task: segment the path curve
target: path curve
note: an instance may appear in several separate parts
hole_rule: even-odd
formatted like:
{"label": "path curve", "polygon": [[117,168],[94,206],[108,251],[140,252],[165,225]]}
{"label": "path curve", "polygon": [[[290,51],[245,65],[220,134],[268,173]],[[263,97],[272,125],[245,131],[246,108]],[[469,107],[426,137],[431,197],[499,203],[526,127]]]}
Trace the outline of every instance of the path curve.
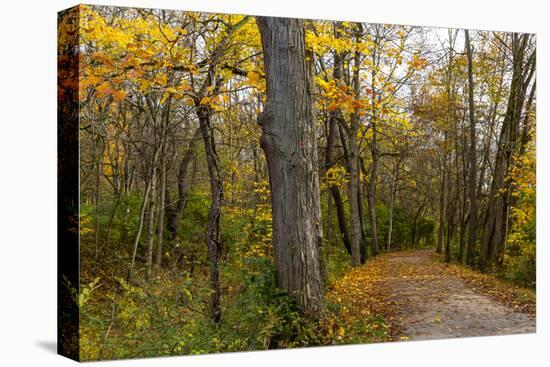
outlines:
{"label": "path curve", "polygon": [[534,314],[518,311],[490,297],[453,274],[444,270],[447,264],[435,263],[432,257],[433,250],[401,251],[388,256],[386,270],[387,274],[378,285],[386,289],[378,289],[385,294],[395,314],[395,323],[400,329],[401,339],[418,340],[438,339],[460,337],[531,333],[536,332],[536,322]]}

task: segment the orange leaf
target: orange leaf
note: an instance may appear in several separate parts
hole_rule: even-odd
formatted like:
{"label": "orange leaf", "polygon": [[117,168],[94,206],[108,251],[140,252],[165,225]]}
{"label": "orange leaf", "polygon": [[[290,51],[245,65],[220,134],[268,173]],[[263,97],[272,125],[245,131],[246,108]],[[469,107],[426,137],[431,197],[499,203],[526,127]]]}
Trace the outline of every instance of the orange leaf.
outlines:
{"label": "orange leaf", "polygon": [[123,90],[118,90],[114,92],[113,91],[112,96],[115,101],[120,101],[124,100],[126,96],[126,92]]}
{"label": "orange leaf", "polygon": [[111,82],[105,81],[95,88],[97,89],[96,90],[99,95],[109,95],[113,93],[113,90],[110,83]]}

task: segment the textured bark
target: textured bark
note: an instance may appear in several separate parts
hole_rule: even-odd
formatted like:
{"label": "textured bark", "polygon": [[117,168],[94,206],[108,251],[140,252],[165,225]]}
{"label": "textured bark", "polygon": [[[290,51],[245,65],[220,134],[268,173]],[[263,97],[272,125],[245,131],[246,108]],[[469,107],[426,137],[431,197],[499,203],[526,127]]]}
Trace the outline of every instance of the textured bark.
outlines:
{"label": "textured bark", "polygon": [[264,110],[258,117],[258,122],[262,129],[261,144],[266,156],[270,181],[273,221],[273,234],[272,241],[275,253],[276,275],[276,283],[278,287],[284,289],[296,299],[302,313],[306,315],[315,317],[324,311],[319,253],[319,249],[322,239],[316,134],[316,127],[313,115],[311,81],[306,60],[302,20],[296,19],[258,17],[257,22],[260,30],[263,49],[266,80],[266,102]]}

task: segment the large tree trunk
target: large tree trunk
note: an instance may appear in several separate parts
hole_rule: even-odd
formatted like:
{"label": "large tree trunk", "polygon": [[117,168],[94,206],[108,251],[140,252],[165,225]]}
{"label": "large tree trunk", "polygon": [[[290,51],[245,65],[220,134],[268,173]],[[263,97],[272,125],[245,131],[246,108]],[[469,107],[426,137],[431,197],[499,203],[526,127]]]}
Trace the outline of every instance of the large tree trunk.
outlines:
{"label": "large tree trunk", "polygon": [[284,289],[296,299],[302,313],[309,316],[316,316],[324,310],[319,252],[322,239],[316,134],[316,127],[313,111],[311,83],[308,67],[306,61],[302,20],[296,19],[258,17],[257,22],[260,30],[264,55],[264,63],[266,79],[266,102],[264,110],[257,118],[262,130],[261,145],[265,153],[269,171],[273,220],[273,234],[272,241],[275,253],[276,279],[277,286]]}
{"label": "large tree trunk", "polygon": [[470,147],[468,153],[469,180],[468,185],[468,192],[470,203],[469,228],[467,250],[467,265],[473,265],[475,248],[477,240],[477,199],[476,191],[477,187],[476,178],[477,167],[476,148],[476,128],[474,104],[474,89],[473,72],[472,51],[469,34],[468,30],[464,30],[468,63],[468,91],[469,119],[469,125]]}

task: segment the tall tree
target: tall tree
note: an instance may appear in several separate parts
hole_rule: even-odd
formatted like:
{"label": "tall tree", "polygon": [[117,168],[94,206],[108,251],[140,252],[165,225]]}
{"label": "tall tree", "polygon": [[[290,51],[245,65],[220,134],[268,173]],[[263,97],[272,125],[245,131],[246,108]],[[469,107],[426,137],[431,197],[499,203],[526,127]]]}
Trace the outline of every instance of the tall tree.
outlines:
{"label": "tall tree", "polygon": [[[350,235],[352,262],[355,265],[361,265],[361,239],[362,231],[361,224],[362,218],[359,206],[360,197],[359,192],[360,184],[359,177],[360,173],[359,164],[359,148],[357,138],[360,125],[359,106],[355,106],[350,118],[350,126],[348,130],[349,152],[349,170],[350,176],[348,184],[348,194],[350,206],[350,222],[351,226]],[[360,75],[361,53],[357,47],[354,51],[354,65],[352,83],[354,98],[359,99],[361,86]],[[359,42],[362,35],[362,26],[357,22],[355,32],[356,42]],[[372,240],[374,245],[376,242],[376,227],[374,227]]]}
{"label": "tall tree", "polygon": [[465,30],[465,40],[468,63],[468,92],[469,130],[470,146],[468,152],[468,166],[469,170],[468,181],[468,194],[470,203],[469,228],[467,250],[467,265],[473,265],[474,259],[475,246],[477,241],[477,198],[476,192],[477,188],[476,177],[477,168],[476,147],[476,127],[474,103],[474,90],[473,67],[473,53],[468,30]]}
{"label": "tall tree", "polygon": [[310,71],[306,62],[303,25],[300,19],[272,18],[258,17],[257,22],[260,30],[264,57],[264,64],[266,79],[266,103],[263,111],[258,117],[258,122],[262,129],[261,144],[267,159],[271,192],[273,227],[272,241],[275,252],[276,274],[277,286],[287,291],[296,298],[302,313],[311,316],[318,316],[324,309],[319,253],[322,238],[316,133],[312,102],[312,87]]}
{"label": "tall tree", "polygon": [[529,34],[511,34],[510,48],[512,53],[512,77],[506,110],[499,137],[496,159],[494,166],[490,194],[485,219],[483,237],[478,267],[483,270],[487,270],[489,264],[494,262],[501,263],[506,241],[510,205],[509,194],[510,187],[506,180],[506,176],[519,142],[519,128],[528,88],[534,75],[536,51],[532,43],[533,36]]}

